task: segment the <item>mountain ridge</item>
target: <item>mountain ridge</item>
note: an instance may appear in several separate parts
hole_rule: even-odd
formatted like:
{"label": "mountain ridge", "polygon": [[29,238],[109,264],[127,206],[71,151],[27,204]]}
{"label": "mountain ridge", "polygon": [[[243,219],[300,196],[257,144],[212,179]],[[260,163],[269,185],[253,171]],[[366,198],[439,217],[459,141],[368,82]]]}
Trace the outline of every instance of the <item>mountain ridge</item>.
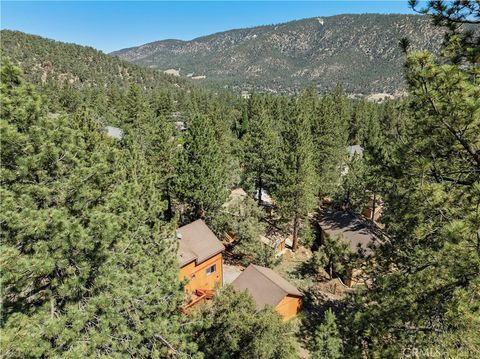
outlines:
{"label": "mountain ridge", "polygon": [[403,63],[403,54],[398,46],[400,38],[409,37],[414,49],[434,50],[439,44],[438,29],[434,29],[426,17],[419,15],[385,14],[344,14],[325,17],[314,17],[276,24],[228,30],[187,40],[167,39],[115,51],[110,54],[131,62],[159,70],[180,69],[184,76],[189,73],[206,76],[204,83],[236,89],[249,89],[254,87],[273,92],[290,92],[314,83],[321,90],[329,89],[338,83],[343,83],[349,92],[371,93],[380,92],[394,93],[404,90],[401,67]]}
{"label": "mountain ridge", "polygon": [[133,83],[145,88],[182,87],[189,86],[185,80],[164,74],[154,70],[143,67],[109,55],[92,47],[59,41],[15,30],[1,29],[0,34],[0,43],[2,51],[2,58],[7,58],[22,69],[27,80],[39,85],[52,81],[58,84],[79,88],[101,88],[107,86],[115,86],[125,89]]}

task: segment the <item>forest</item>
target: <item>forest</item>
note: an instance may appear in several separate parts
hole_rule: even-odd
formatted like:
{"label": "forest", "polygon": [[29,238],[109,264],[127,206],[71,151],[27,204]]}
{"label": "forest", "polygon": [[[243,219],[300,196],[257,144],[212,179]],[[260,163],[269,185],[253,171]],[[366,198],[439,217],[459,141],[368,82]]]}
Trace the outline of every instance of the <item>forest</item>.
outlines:
{"label": "forest", "polygon": [[[1,186],[0,223],[1,239],[1,285],[0,358],[276,358],[480,358],[480,118],[480,34],[470,30],[480,23],[480,4],[476,1],[434,1],[426,4],[409,3],[446,33],[437,55],[410,49],[406,37],[397,44],[404,53],[404,78],[409,90],[405,98],[380,102],[349,98],[340,84],[321,94],[313,86],[288,96],[252,92],[247,99],[228,91],[214,91],[79,46],[57,43],[21,33],[2,31],[2,57],[0,94]],[[187,299],[179,276],[177,228],[202,218],[219,238],[232,231],[238,240],[229,249],[228,263],[280,268],[282,259],[257,239],[270,227],[291,240],[291,259],[310,253],[297,271],[285,273],[304,294],[304,309],[297,319],[285,321],[269,306],[257,311],[252,298],[228,285],[218,291],[211,301],[186,315],[182,309]],[[383,204],[379,239],[368,252],[351,255],[336,239],[319,240],[318,219],[328,208],[356,214],[380,197]],[[337,299],[323,299],[320,288],[325,278],[343,280],[355,265],[361,266],[365,280]],[[249,195],[241,210],[225,211],[231,189],[241,188]],[[107,135],[106,125],[122,130],[120,138]],[[362,146],[362,155],[349,155],[348,146]],[[271,197],[271,205],[265,207],[266,196]]]}

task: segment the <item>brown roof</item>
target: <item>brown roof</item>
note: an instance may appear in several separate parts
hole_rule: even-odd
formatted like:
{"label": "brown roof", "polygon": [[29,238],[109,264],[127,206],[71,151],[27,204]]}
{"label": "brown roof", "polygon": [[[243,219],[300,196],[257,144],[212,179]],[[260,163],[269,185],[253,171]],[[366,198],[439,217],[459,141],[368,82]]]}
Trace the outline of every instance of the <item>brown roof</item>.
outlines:
{"label": "brown roof", "polygon": [[319,224],[323,231],[333,238],[338,238],[349,245],[351,250],[355,253],[358,252],[360,247],[368,254],[372,252],[368,246],[381,238],[382,234],[379,228],[374,225],[369,221],[349,212],[343,211],[325,211],[323,214]]}
{"label": "brown roof", "polygon": [[201,263],[219,253],[223,251],[225,248],[215,235],[206,224],[203,220],[198,220],[177,229],[177,233],[179,236],[179,250],[177,256],[181,266],[183,266],[195,260],[197,264]]}
{"label": "brown roof", "polygon": [[267,304],[275,308],[287,295],[302,296],[304,295],[295,287],[271,269],[251,264],[233,281],[232,285],[237,289],[243,291],[247,291],[254,299],[258,309],[263,309]]}

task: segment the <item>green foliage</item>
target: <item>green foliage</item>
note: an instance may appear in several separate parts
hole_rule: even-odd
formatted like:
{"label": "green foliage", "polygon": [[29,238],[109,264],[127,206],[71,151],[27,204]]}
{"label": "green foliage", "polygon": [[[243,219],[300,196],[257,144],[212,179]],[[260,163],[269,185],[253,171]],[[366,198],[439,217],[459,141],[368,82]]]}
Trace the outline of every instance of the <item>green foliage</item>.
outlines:
{"label": "green foliage", "polygon": [[247,266],[252,263],[263,266],[271,267],[278,262],[275,256],[275,250],[265,244],[260,240],[260,236],[265,233],[265,224],[263,220],[264,213],[252,198],[247,197],[242,202],[233,203],[229,206],[228,211],[216,216],[214,221],[217,228],[221,228],[220,233],[227,232],[227,231],[235,236],[235,241],[233,244],[232,252],[234,256],[242,265]]}
{"label": "green foliage", "polygon": [[349,245],[339,238],[335,238],[327,234],[323,238],[322,246],[319,249],[316,255],[315,260],[318,264],[323,265],[323,268],[327,268],[330,278],[333,278],[334,273],[336,273],[344,276],[348,274],[349,269],[355,267],[354,256],[351,252]]}
{"label": "green foliage", "polygon": [[178,192],[183,200],[191,206],[195,211],[195,216],[202,216],[205,211],[209,213],[218,211],[227,198],[227,174],[224,165],[224,155],[216,137],[213,121],[209,118],[201,115],[197,115],[190,124],[185,138],[184,147],[180,159],[178,185]]}
{"label": "green foliage", "polygon": [[258,200],[261,205],[261,195],[263,190],[269,187],[272,181],[278,156],[280,141],[279,135],[274,125],[273,118],[269,115],[265,109],[256,104],[258,108],[254,108],[257,95],[253,94],[249,103],[250,105],[249,112],[252,116],[248,118],[248,127],[243,138],[245,176],[248,183],[252,183],[258,194]]}
{"label": "green foliage", "polygon": [[225,287],[214,299],[213,306],[202,313],[202,318],[207,324],[198,335],[198,343],[206,358],[233,358],[284,359],[297,357],[297,349],[290,332],[290,325],[284,322],[280,316],[270,308],[258,310],[252,297],[245,292],[240,294],[230,287]]}
{"label": "green foliage", "polygon": [[319,325],[315,332],[313,340],[314,341],[313,346],[314,350],[312,355],[312,359],[337,359],[342,358],[342,349],[343,345],[341,337],[337,327],[335,315],[331,309],[328,309],[325,313],[324,321]]}
{"label": "green foliage", "polygon": [[278,204],[279,210],[283,217],[288,220],[293,220],[293,250],[295,251],[298,246],[298,235],[301,223],[313,209],[315,204],[317,183],[316,173],[313,158],[313,151],[314,151],[310,119],[306,113],[299,98],[294,98],[290,105],[288,117],[286,125],[282,132],[281,158],[277,178],[277,186],[274,194]]}
{"label": "green foliage", "polygon": [[165,340],[182,352],[196,350],[181,330],[182,319],[176,310],[184,297],[178,277],[175,241],[172,237],[173,228],[157,219],[164,208],[155,184],[156,177],[139,150],[124,151],[103,134],[101,127],[85,112],[83,116],[50,115],[30,85],[23,82],[17,69],[7,63],[2,67],[1,110],[2,165],[1,188],[1,224],[2,310],[1,315],[2,357],[84,357],[103,356],[126,357],[167,357],[170,352]]}
{"label": "green foliage", "polygon": [[367,204],[369,197],[369,193],[367,192],[368,186],[368,178],[370,169],[360,155],[355,154],[352,159],[348,161],[344,170],[344,175],[341,180],[341,184],[338,190],[337,199],[346,207],[353,210],[358,213],[361,212],[363,207]]}
{"label": "green foliage", "polygon": [[159,72],[132,64],[115,57],[106,55],[90,47],[63,43],[16,31],[1,30],[2,57],[10,59],[16,65],[24,68],[26,80],[36,84],[44,84],[55,83],[61,86],[70,86],[71,90],[92,87],[101,88],[105,86],[127,88],[134,83],[143,88],[173,88],[174,83],[184,84],[182,80],[174,77],[165,75]]}
{"label": "green foliage", "polygon": [[[478,150],[480,143],[480,89],[478,63],[470,63],[468,55],[462,58],[447,56],[437,61],[431,54],[423,52],[410,52],[407,57],[405,74],[409,87],[408,112],[402,129],[386,147],[383,158],[385,164],[383,176],[385,201],[388,205],[383,219],[390,237],[376,252],[376,258],[370,269],[372,285],[369,289],[358,293],[355,297],[356,306],[349,320],[351,324],[349,338],[359,338],[349,343],[349,355],[397,357],[405,353],[424,352],[447,357],[471,358],[479,356],[480,306],[479,286],[480,270],[479,204],[480,200],[480,159]],[[463,22],[458,10],[477,5],[472,1],[449,3],[435,0],[427,5],[427,11],[442,17],[435,20],[452,24],[447,35],[444,50],[448,50],[452,39],[464,37],[455,21]],[[457,55],[469,53],[472,43],[456,43],[464,49],[457,49]],[[471,15],[468,21],[479,21],[478,12]]]}
{"label": "green foliage", "polygon": [[313,115],[312,124],[312,131],[314,146],[315,161],[317,172],[319,177],[318,181],[319,185],[318,189],[320,196],[333,195],[337,189],[345,158],[345,154],[348,143],[348,126],[350,119],[350,104],[340,88],[334,92],[330,93],[313,102],[314,107],[311,110]]}

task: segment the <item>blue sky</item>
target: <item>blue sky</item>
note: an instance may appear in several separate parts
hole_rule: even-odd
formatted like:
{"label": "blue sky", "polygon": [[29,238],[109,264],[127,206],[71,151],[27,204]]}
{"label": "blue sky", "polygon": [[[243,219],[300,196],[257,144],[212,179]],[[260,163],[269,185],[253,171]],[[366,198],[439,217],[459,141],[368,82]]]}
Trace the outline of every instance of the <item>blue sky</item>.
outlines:
{"label": "blue sky", "polygon": [[223,2],[217,1],[205,2],[197,1],[155,2],[125,1],[121,2],[107,1],[99,2],[91,1],[75,2],[57,1],[51,2],[1,1],[1,28],[16,30],[39,35],[61,41],[91,46],[105,52],[109,52],[123,48],[163,39],[172,38],[187,40],[204,35],[235,28],[239,28],[283,22],[296,19],[319,16],[326,16],[344,13],[412,13],[407,4],[407,0],[399,1],[317,1],[295,2],[287,1],[239,2],[231,1]]}

